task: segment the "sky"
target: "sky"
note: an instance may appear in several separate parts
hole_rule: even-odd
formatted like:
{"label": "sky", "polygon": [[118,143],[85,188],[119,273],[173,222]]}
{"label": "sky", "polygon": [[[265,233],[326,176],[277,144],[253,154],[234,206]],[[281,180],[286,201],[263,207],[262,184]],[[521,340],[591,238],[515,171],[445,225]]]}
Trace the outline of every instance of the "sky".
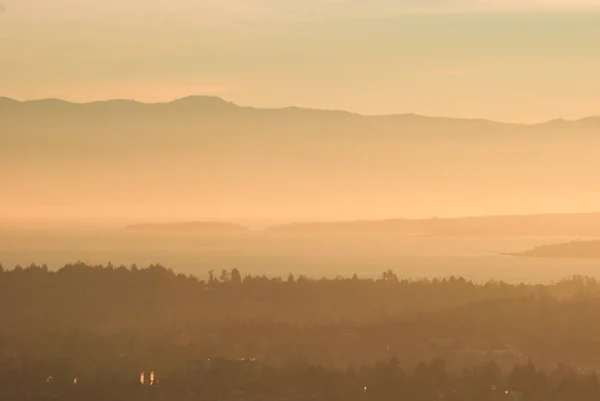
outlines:
{"label": "sky", "polygon": [[54,97],[80,102],[116,98],[134,99],[151,102],[166,101],[190,95],[216,95],[241,105],[261,107],[295,106],[330,109],[342,109],[365,114],[415,113],[428,115],[483,118],[514,122],[538,122],[557,118],[574,119],[600,114],[600,4],[600,0],[195,0],[103,0],[0,0],[5,9],[0,14],[0,95],[21,100]]}

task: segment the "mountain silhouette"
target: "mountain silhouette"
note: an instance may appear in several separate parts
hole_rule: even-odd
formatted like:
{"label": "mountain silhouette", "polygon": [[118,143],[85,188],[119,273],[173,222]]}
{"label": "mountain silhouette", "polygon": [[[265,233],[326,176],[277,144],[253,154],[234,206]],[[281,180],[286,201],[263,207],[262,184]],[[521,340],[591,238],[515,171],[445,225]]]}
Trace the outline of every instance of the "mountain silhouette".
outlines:
{"label": "mountain silhouette", "polygon": [[600,213],[585,213],[581,214],[551,214],[517,215],[477,216],[456,218],[400,219],[332,222],[292,223],[272,227],[268,230],[279,233],[393,233],[411,235],[474,237],[600,237]]}
{"label": "mountain silhouette", "polygon": [[600,192],[593,190],[600,180],[600,119],[592,117],[576,121],[555,121],[537,124],[513,124],[477,119],[459,119],[408,114],[368,116],[336,110],[320,110],[292,107],[265,109],[237,105],[217,97],[194,96],[163,103],[145,103],[123,99],[76,104],[55,98],[22,102],[1,98],[0,167],[12,174],[0,177],[1,184],[10,189],[9,199],[14,211],[36,203],[40,210],[50,204],[69,213],[70,205],[106,207],[113,213],[123,213],[146,203],[150,221],[158,208],[167,217],[188,220],[217,213],[224,218],[283,218],[304,219],[312,216],[327,220],[424,215],[478,215],[597,210]]}

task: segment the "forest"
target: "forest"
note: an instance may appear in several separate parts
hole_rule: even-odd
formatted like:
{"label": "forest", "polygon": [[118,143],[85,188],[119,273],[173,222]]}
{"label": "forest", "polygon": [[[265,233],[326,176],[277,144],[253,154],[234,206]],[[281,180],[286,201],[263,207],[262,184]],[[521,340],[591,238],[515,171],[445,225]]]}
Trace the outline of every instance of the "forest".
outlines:
{"label": "forest", "polygon": [[101,373],[96,376],[68,378],[38,375],[17,376],[3,375],[0,383],[3,399],[8,401],[70,400],[113,400],[117,401],[164,400],[172,401],[213,400],[241,401],[246,400],[309,400],[313,401],[338,400],[374,401],[396,399],[419,401],[509,401],[520,400],[543,401],[591,401],[600,398],[600,383],[595,373],[585,373],[571,365],[561,364],[550,370],[539,369],[531,362],[515,366],[507,371],[503,371],[493,361],[457,371],[450,371],[444,360],[436,359],[426,363],[419,363],[411,371],[405,371],[399,366],[398,359],[392,358],[367,367],[340,369],[330,369],[320,366],[300,364],[277,367],[261,365],[257,374],[249,375],[237,369],[212,369],[197,373],[192,372],[172,373],[162,376],[153,371],[127,377]]}
{"label": "forest", "polygon": [[24,364],[61,358],[84,370],[127,357],[133,363],[153,363],[165,370],[177,370],[194,358],[251,356],[278,365],[293,362],[312,363],[334,368],[368,365],[389,357],[397,357],[401,366],[406,369],[421,361],[442,357],[452,366],[462,367],[492,359],[504,367],[532,359],[543,367],[551,367],[560,362],[573,363],[588,371],[600,365],[600,282],[588,277],[573,277],[548,285],[514,285],[495,281],[479,284],[457,277],[428,280],[399,279],[393,271],[385,271],[377,280],[354,277],[331,279],[310,279],[304,276],[273,277],[244,275],[236,269],[208,273],[208,281],[181,274],[157,264],[142,268],[135,266],[95,266],[74,262],[55,271],[38,265],[0,270],[0,312],[7,324],[0,326],[0,356],[4,361],[15,359]]}
{"label": "forest", "polygon": [[[378,279],[345,278],[312,280],[304,276],[273,277],[244,275],[236,269],[208,273],[208,281],[181,274],[157,264],[142,268],[135,266],[92,266],[79,262],[54,270],[35,265],[0,270],[0,313],[6,323],[0,326],[0,371],[5,393],[17,394],[19,400],[39,383],[44,391],[60,386],[46,381],[63,375],[70,388],[62,397],[73,395],[72,380],[79,378],[78,392],[109,379],[130,386],[137,386],[140,372],[156,372],[162,379],[160,389],[142,390],[169,399],[169,389],[185,377],[190,361],[220,358],[233,361],[249,359],[264,366],[265,381],[251,384],[282,393],[297,387],[330,394],[326,399],[384,399],[392,390],[396,395],[411,391],[410,400],[431,400],[433,390],[442,392],[448,400],[494,399],[508,395],[491,388],[515,391],[532,400],[578,391],[576,400],[595,399],[599,393],[595,372],[600,364],[600,282],[588,277],[574,277],[548,285],[514,285],[495,281],[479,284],[457,277],[415,280],[399,279],[393,271],[384,271]],[[425,386],[432,371],[441,367],[430,361],[443,361],[443,382]],[[230,395],[243,390],[226,387],[209,390]],[[370,389],[366,395],[355,388],[359,382]]]}

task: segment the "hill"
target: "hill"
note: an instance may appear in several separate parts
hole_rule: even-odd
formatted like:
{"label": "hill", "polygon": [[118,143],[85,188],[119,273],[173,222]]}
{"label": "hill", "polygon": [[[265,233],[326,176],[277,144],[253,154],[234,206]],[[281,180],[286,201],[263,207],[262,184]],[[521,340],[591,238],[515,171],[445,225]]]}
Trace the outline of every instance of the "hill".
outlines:
{"label": "hill", "polygon": [[546,245],[534,248],[523,252],[510,254],[513,256],[532,257],[551,258],[561,258],[584,259],[600,259],[600,241],[583,241],[579,240],[571,242]]}
{"label": "hill", "polygon": [[95,218],[99,215],[151,220],[159,216],[172,220],[196,219],[209,215],[212,220],[245,219],[378,219],[390,216],[479,215],[549,211],[594,210],[600,202],[600,192],[593,191],[600,177],[600,118],[590,118],[578,121],[558,120],[536,125],[507,124],[489,121],[428,117],[411,114],[364,116],[346,112],[295,108],[263,109],[239,106],[218,98],[194,96],[167,103],[146,104],[125,99],[81,104],[52,99],[22,102],[0,99],[0,169],[11,173],[0,175],[0,186],[12,190],[3,196],[2,218],[35,218],[41,216]]}
{"label": "hill", "polygon": [[555,214],[533,215],[491,216],[438,219],[396,219],[376,221],[304,223],[290,224],[273,227],[269,231],[285,233],[382,233],[386,232],[410,235],[455,236],[531,236],[600,237],[600,213],[591,213],[587,214]]}
{"label": "hill", "polygon": [[[55,271],[36,265],[0,270],[0,314],[9,324],[0,325],[3,355],[0,359],[5,376],[31,371],[31,382],[46,384],[43,378],[74,366],[91,373],[82,377],[105,377],[110,369],[119,370],[128,361],[151,367],[163,377],[169,369],[181,376],[187,360],[198,358],[251,356],[276,362],[281,366],[320,364],[331,366],[356,366],[390,355],[399,355],[404,364],[441,357],[460,363],[511,357],[493,350],[521,351],[524,361],[532,359],[547,366],[556,366],[556,360],[567,360],[595,370],[599,353],[594,345],[599,341],[597,317],[600,312],[600,283],[592,278],[577,277],[547,285],[510,284],[494,281],[476,284],[459,277],[414,280],[400,279],[390,270],[376,280],[358,278],[312,279],[301,276],[288,278],[246,275],[236,269],[221,272],[207,281],[177,273],[160,265],[145,267],[97,266],[74,263]],[[58,370],[47,372],[49,361],[56,361]],[[14,369],[17,362],[26,370]],[[0,385],[15,382],[5,379]]]}

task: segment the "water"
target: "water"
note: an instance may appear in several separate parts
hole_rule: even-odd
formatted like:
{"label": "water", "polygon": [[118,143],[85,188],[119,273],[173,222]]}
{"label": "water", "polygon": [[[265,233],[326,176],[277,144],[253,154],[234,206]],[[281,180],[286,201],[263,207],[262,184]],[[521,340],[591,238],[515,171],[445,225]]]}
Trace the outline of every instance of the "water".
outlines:
{"label": "water", "polygon": [[136,263],[140,267],[155,263],[160,263],[176,271],[205,278],[210,269],[218,274],[221,269],[237,268],[244,274],[263,274],[286,277],[288,273],[301,274],[311,277],[357,276],[364,278],[378,277],[384,270],[393,269],[399,277],[444,277],[458,275],[479,282],[495,279],[513,283],[549,283],[575,274],[600,277],[600,260],[552,259],[523,258],[504,256],[499,254],[526,250],[538,245],[568,241],[573,238],[445,238],[408,236],[392,234],[278,234],[259,231],[232,235],[205,235],[131,232],[113,228],[85,229],[0,229],[0,262],[7,268],[34,263],[48,265],[51,270],[79,260],[93,264],[105,264],[110,261],[115,265]]}

